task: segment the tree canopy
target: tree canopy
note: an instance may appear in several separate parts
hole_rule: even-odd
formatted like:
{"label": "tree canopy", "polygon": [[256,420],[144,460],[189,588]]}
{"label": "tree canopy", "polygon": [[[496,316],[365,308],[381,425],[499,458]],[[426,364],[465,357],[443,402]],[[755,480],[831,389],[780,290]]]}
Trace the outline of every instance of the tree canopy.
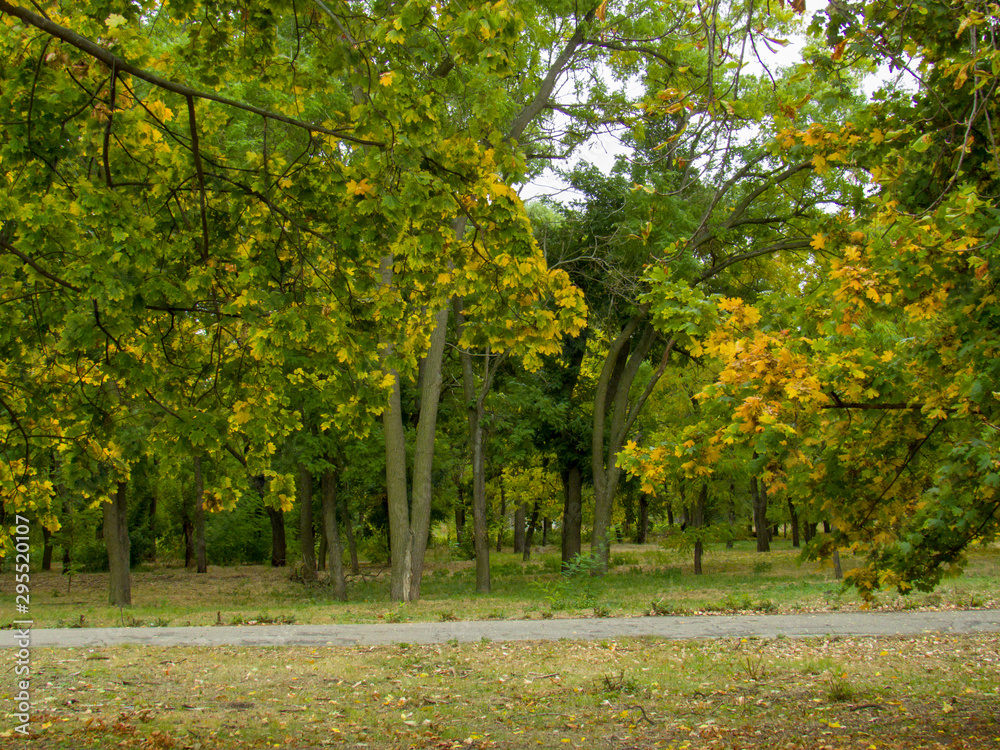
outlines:
{"label": "tree canopy", "polygon": [[[605,558],[623,470],[652,495],[725,476],[752,479],[832,529],[807,550],[816,557],[847,549],[867,553],[868,564],[847,574],[861,588],[932,586],[972,542],[994,539],[1000,522],[995,266],[998,152],[994,133],[1000,53],[994,37],[1000,11],[985,3],[922,0],[903,9],[887,3],[831,3],[807,22],[803,3],[629,3],[376,1],[0,0],[0,279],[0,498],[6,513],[30,512],[56,530],[66,493],[113,508],[136,469],[163,455],[214,461],[208,508],[230,508],[258,489],[273,510],[306,503],[309,472],[335,483],[346,444],[382,440],[394,599],[417,599],[435,492],[435,445],[442,394],[461,378],[473,480],[476,547],[487,578],[485,454],[493,389],[534,400],[542,415],[520,407],[518,436],[522,477],[555,467],[578,505],[584,484],[593,484],[591,551]],[[628,150],[609,175],[583,166],[569,176],[584,202],[529,211],[515,188],[598,132],[617,133]],[[779,68],[768,56],[795,32],[806,39],[800,62]],[[685,406],[659,392],[666,382],[681,390]]]}

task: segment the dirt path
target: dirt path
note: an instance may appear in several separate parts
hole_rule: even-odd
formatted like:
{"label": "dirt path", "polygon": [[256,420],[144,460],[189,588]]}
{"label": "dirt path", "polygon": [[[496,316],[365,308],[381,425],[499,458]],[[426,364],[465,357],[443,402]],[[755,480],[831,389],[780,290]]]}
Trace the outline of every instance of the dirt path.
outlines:
{"label": "dirt path", "polygon": [[[505,620],[385,624],[224,626],[208,627],[34,629],[29,633],[32,647],[81,647],[132,644],[162,646],[316,646],[320,645],[345,646],[402,643],[422,644],[455,641],[593,640],[648,636],[679,640],[728,637],[888,636],[933,633],[967,633],[1000,632],[1000,610],[974,610],[966,611],[832,612],[791,615],[761,615],[524,620]],[[0,630],[0,647],[16,647],[18,630]]]}

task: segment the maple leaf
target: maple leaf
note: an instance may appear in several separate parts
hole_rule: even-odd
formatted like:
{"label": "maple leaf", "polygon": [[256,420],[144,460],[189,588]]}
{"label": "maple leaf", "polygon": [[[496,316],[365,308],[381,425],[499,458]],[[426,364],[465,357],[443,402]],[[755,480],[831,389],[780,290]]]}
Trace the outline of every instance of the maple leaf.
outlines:
{"label": "maple leaf", "polygon": [[367,178],[363,178],[360,182],[353,180],[349,180],[347,184],[347,192],[349,196],[366,195],[372,195],[375,191],[373,186],[369,183]]}

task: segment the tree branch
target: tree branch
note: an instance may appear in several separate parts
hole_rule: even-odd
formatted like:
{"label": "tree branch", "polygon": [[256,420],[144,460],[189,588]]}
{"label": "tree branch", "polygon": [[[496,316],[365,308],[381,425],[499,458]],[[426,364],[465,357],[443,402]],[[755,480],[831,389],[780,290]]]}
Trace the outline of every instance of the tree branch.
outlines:
{"label": "tree branch", "polygon": [[513,121],[506,137],[507,141],[519,138],[530,123],[548,103],[559,76],[579,47],[584,43],[586,27],[591,23],[596,12],[596,5],[584,17],[556,60],[552,63],[535,96],[521,111]]}
{"label": "tree branch", "polygon": [[352,136],[344,132],[309,123],[268,110],[224,97],[214,93],[198,90],[186,85],[169,80],[131,64],[90,40],[76,33],[24,8],[12,5],[6,0],[0,0],[0,12],[13,16],[49,35],[75,47],[86,54],[102,62],[112,70],[131,75],[157,87],[183,96],[212,101],[294,126],[312,132],[321,133],[362,145],[384,148],[386,144]]}
{"label": "tree branch", "polygon": [[190,95],[186,97],[188,111],[191,142],[192,149],[199,186],[199,194],[202,231],[202,261],[207,262],[209,254],[209,232],[207,212],[207,204],[204,172],[201,157],[196,117],[194,97]]}
{"label": "tree branch", "polygon": [[0,236],[0,246],[13,254],[32,267],[33,269],[44,277],[64,287],[76,292],[82,292],[83,289],[65,281],[44,269],[28,256],[22,253]]}
{"label": "tree branch", "polygon": [[796,239],[790,239],[775,243],[762,248],[745,252],[728,258],[704,272],[693,284],[697,285],[715,276],[731,265],[765,255],[788,250],[803,250],[811,247],[811,240],[807,238],[800,238]]}

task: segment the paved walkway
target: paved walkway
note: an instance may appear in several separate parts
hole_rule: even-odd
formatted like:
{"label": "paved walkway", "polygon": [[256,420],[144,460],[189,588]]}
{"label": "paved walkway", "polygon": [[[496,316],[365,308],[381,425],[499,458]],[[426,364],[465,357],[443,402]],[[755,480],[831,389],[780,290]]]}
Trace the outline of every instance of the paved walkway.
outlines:
{"label": "paved walkway", "polygon": [[[30,630],[31,647],[87,647],[132,644],[155,646],[351,646],[402,643],[423,644],[453,641],[472,642],[485,638],[496,641],[541,640],[591,640],[646,636],[678,640],[729,637],[891,636],[936,633],[1000,633],[1000,610],[974,610],[970,611],[832,612],[809,614],[523,620],[502,620],[425,623],[314,625],[208,626],[204,627],[37,629]],[[0,647],[19,647],[17,630],[0,630]]]}

